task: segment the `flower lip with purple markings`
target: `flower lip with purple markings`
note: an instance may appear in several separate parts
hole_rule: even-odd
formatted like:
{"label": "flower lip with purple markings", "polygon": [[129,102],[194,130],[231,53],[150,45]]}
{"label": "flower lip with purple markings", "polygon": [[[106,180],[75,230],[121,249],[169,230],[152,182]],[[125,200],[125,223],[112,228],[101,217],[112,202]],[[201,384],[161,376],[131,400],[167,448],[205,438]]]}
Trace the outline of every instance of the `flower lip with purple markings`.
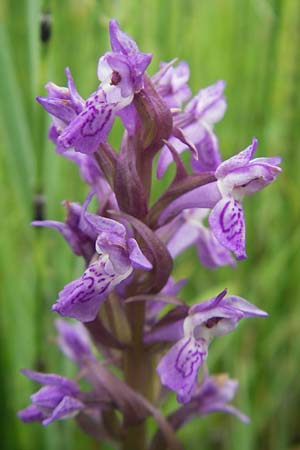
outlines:
{"label": "flower lip with purple markings", "polygon": [[181,323],[183,330],[183,336],[166,354],[161,360],[157,368],[162,384],[177,392],[178,401],[186,403],[190,400],[197,381],[198,371],[207,357],[208,349],[209,344],[215,336],[221,336],[230,332],[236,327],[239,321],[243,318],[259,316],[264,317],[268,314],[264,312],[240,297],[234,296],[225,297],[227,292],[225,289],[216,297],[212,299],[192,306],[189,310],[187,317]]}

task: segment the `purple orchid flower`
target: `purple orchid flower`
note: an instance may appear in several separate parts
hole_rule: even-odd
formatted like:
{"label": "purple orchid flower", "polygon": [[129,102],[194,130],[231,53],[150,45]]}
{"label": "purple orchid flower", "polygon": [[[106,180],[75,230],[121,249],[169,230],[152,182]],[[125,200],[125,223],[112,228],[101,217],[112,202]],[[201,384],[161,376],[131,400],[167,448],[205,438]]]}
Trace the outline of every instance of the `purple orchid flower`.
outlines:
{"label": "purple orchid flower", "polygon": [[[205,415],[217,412],[223,412],[235,415],[240,420],[245,423],[249,423],[249,418],[238,410],[238,409],[229,404],[233,400],[238,388],[238,381],[231,379],[225,374],[221,374],[221,375],[205,377],[200,385],[197,385],[192,396],[190,404],[186,406],[188,407],[191,418],[197,415]],[[185,405],[182,407],[184,410]]]}
{"label": "purple orchid flower", "polygon": [[177,397],[179,402],[185,403],[189,402],[193,393],[197,381],[198,371],[207,357],[209,344],[215,336],[221,336],[230,332],[235,329],[239,321],[243,318],[259,316],[264,317],[268,314],[240,297],[234,296],[225,297],[227,291],[225,290],[216,297],[210,300],[200,303],[194,305],[189,309],[187,317],[179,322],[182,327],[180,331],[182,337],[178,341],[167,353],[161,360],[157,368],[162,384],[177,392]]}
{"label": "purple orchid flower", "polygon": [[[176,431],[187,423],[196,418],[217,412],[221,412],[233,415],[243,422],[248,424],[250,420],[246,415],[230,404],[230,402],[234,399],[238,386],[237,380],[231,379],[225,374],[219,374],[221,375],[211,376],[205,375],[201,383],[196,386],[190,402],[182,405],[168,416],[168,421]],[[150,448],[152,450],[159,448],[160,443],[162,443],[162,435],[159,430],[152,441]]]}
{"label": "purple orchid flower", "polygon": [[241,202],[245,195],[250,195],[257,192],[262,189],[273,181],[281,171],[281,168],[277,166],[281,162],[281,158],[258,158],[252,159],[257,147],[257,139],[253,138],[252,144],[244,150],[238,154],[220,164],[215,172],[217,180],[217,185],[222,197],[217,203],[212,210],[209,217],[209,222],[211,229],[222,246],[235,253],[238,259],[242,259],[246,258],[245,242],[245,224],[243,210]]}
{"label": "purple orchid flower", "polygon": [[252,159],[257,147],[257,139],[254,138],[251,145],[241,152],[220,164],[215,173],[217,181],[197,188],[179,197],[175,200],[164,210],[159,219],[159,225],[163,225],[169,220],[177,215],[181,211],[192,208],[211,208],[212,210],[209,216],[209,224],[212,232],[220,244],[228,250],[234,252],[238,260],[246,258],[245,241],[245,226],[243,208],[241,202],[245,195],[250,195],[259,191],[275,180],[281,169],[278,165],[282,160],[276,157],[266,158],[265,157]]}
{"label": "purple orchid flower", "polygon": [[119,222],[90,213],[84,214],[84,230],[94,232],[98,235],[95,246],[97,254],[97,258],[85,271],[82,276],[68,284],[64,288],[60,293],[56,304],[51,308],[63,316],[72,317],[83,322],[88,322],[94,320],[98,312],[100,306],[110,292],[124,280],[130,276],[134,269],[151,270],[153,266],[143,254],[137,242],[134,238],[127,236],[126,228]]}
{"label": "purple orchid flower", "polygon": [[[223,93],[225,86],[225,82],[221,80],[214,84],[200,91],[187,105],[183,113],[176,114],[174,118],[174,128],[179,129],[185,138],[185,143],[174,136],[168,140],[180,154],[189,147],[185,144],[190,141],[196,149],[197,153],[191,160],[191,164],[194,171],[198,172],[215,170],[221,162],[218,146],[218,141],[216,136],[213,131],[213,125],[222,119],[226,109],[226,102]],[[158,161],[157,172],[158,178],[161,178],[169,165],[173,160],[171,154],[164,145]]]}
{"label": "purple orchid flower", "polygon": [[[116,20],[110,20],[110,38],[112,50],[99,59],[97,75],[101,83],[98,89],[88,98],[82,111],[78,116],[73,119],[57,140],[63,148],[74,147],[76,151],[84,153],[91,153],[95,152],[101,142],[106,142],[107,136],[114,122],[115,115],[129,106],[132,102],[135,93],[139,92],[143,87],[143,76],[147,67],[150,63],[152,55],[140,52],[134,40],[120,29]],[[127,123],[126,115],[121,114],[122,121],[125,118],[125,127]]]}
{"label": "purple orchid flower", "polygon": [[175,67],[167,63],[160,63],[160,71],[151,79],[155,84],[157,88],[158,93],[162,96],[164,100],[170,108],[174,108],[176,109],[181,108],[183,103],[189,99],[191,95],[191,91],[187,83],[189,79],[190,75],[190,70],[188,64],[184,61],[182,61]]}
{"label": "purple orchid flower", "polygon": [[64,377],[54,374],[45,374],[25,369],[21,372],[32,380],[44,385],[40,390],[31,396],[32,405],[18,412],[18,416],[25,422],[40,421],[43,425],[47,425],[56,420],[73,417],[86,407],[80,400],[80,389],[76,383]]}
{"label": "purple orchid flower", "polygon": [[51,116],[52,122],[49,132],[49,138],[54,142],[57,147],[57,152],[61,153],[65,150],[58,141],[59,137],[67,127],[83,110],[85,102],[78,93],[69,68],[66,68],[66,74],[68,82],[68,87],[61,87],[51,82],[46,84],[46,89],[48,92],[48,97],[37,97],[37,100]]}
{"label": "purple orchid flower", "polygon": [[177,430],[178,429],[188,422],[197,417],[217,412],[222,412],[234,415],[240,420],[245,423],[249,423],[249,418],[229,403],[234,399],[234,397],[238,388],[238,381],[230,378],[225,374],[219,374],[221,375],[211,376],[206,375],[200,384],[195,387],[193,394],[189,403],[183,405],[171,414],[170,414],[168,418],[173,427]]}

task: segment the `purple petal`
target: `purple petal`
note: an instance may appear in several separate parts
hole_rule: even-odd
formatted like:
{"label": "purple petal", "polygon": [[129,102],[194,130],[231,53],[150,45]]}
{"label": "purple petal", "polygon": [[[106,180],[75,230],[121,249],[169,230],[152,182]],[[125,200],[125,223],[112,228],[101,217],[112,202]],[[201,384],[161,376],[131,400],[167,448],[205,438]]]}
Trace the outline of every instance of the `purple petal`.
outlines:
{"label": "purple petal", "polygon": [[183,338],[174,345],[161,360],[157,368],[162,384],[177,392],[179,401],[185,403],[190,400],[192,391],[196,383],[199,369],[207,356],[207,346],[205,340],[197,341],[191,337],[189,338]]}
{"label": "purple petal", "polygon": [[237,154],[220,164],[215,173],[218,179],[224,177],[234,170],[238,169],[245,166],[249,163],[253,156],[256,150],[258,143],[257,139],[253,138],[251,145],[244,150]]}
{"label": "purple petal", "polygon": [[228,403],[232,401],[235,395],[238,386],[238,382],[229,378],[225,375],[218,375],[220,376],[209,377],[203,381],[201,385],[197,389],[192,399],[195,405],[195,414],[208,414],[216,412],[223,412],[235,415],[244,422],[248,423],[249,421],[248,417],[243,414],[238,410]]}
{"label": "purple petal", "polygon": [[226,102],[223,93],[225,87],[225,83],[223,80],[219,80],[214,84],[205,88],[200,90],[198,94],[190,101],[185,110],[188,113],[192,113],[196,118],[204,121],[209,124],[213,124],[221,120],[225,112],[226,108]]}
{"label": "purple petal", "polygon": [[70,97],[76,110],[77,114],[81,112],[84,106],[85,102],[78,92],[71,74],[70,68],[69,70],[68,66],[65,70],[66,75],[68,80],[68,87],[70,95]]}
{"label": "purple petal", "polygon": [[250,161],[249,165],[256,164],[260,164],[272,166],[276,166],[280,164],[282,162],[282,158],[280,157],[258,157],[260,158],[256,158]]}
{"label": "purple petal", "polygon": [[48,385],[58,385],[70,390],[75,393],[79,392],[79,389],[76,383],[69,379],[56,374],[38,372],[27,369],[22,369],[21,372],[26,376],[34,381],[35,381],[41,384]]}
{"label": "purple petal", "polygon": [[165,72],[161,71],[162,76],[158,73],[156,79],[154,75],[154,81],[157,80],[158,84],[157,89],[159,93],[163,98],[170,108],[181,108],[183,102],[189,99],[191,95],[191,90],[187,84],[190,74],[189,66],[186,62],[182,61],[175,67],[170,66],[169,63],[162,63],[160,66],[162,70],[167,65],[167,69]]}
{"label": "purple petal", "polygon": [[254,305],[248,302],[242,298],[237,296],[230,296],[226,297],[227,290],[225,289],[216,297],[204,302],[201,302],[190,307],[188,315],[184,323],[184,329],[189,331],[194,330],[201,325],[202,329],[197,330],[201,333],[206,327],[205,335],[209,335],[214,336],[226,334],[236,327],[238,321],[243,318],[259,316],[264,317],[268,314],[261,310]]}
{"label": "purple petal", "polygon": [[203,137],[200,142],[196,143],[196,147],[198,154],[198,159],[191,157],[191,166],[193,170],[197,172],[210,171],[215,171],[221,162],[221,157],[219,152],[218,141],[216,136],[210,129],[206,129]]}
{"label": "purple petal", "polygon": [[221,305],[227,293],[227,289],[225,289],[222,291],[215,297],[206,301],[195,304],[191,306],[189,310],[189,314],[194,314],[199,312],[211,310],[213,308],[215,308]]}
{"label": "purple petal", "polygon": [[216,205],[211,212],[209,218],[209,222],[211,229],[221,245],[233,252],[234,252],[238,260],[244,259],[247,257],[245,249],[245,227],[244,216],[242,206],[239,202],[229,197],[223,197]]}
{"label": "purple petal", "polygon": [[134,92],[139,92],[143,87],[143,76],[145,71],[147,67],[150,63],[152,58],[152,54],[147,54],[140,52],[136,43],[132,38],[121,30],[117,21],[115,20],[111,20],[109,26],[111,46],[113,51],[119,54],[126,56],[130,68],[132,85],[133,83]]}
{"label": "purple petal", "polygon": [[258,308],[254,305],[242,298],[238,296],[231,296],[233,295],[226,297],[225,302],[224,300],[224,305],[233,309],[241,311],[244,315],[246,317],[252,317],[259,316],[264,317],[268,316],[268,313]]}
{"label": "purple petal", "polygon": [[[57,145],[57,140],[60,134],[56,126],[52,123],[49,128],[48,134],[48,138],[56,145]],[[59,154],[62,154],[65,150],[66,149],[62,148],[60,146],[56,148],[56,152]]]}
{"label": "purple petal", "polygon": [[41,408],[49,409],[51,410],[55,408],[63,398],[65,395],[69,395],[76,394],[77,390],[75,393],[70,390],[60,386],[56,385],[48,385],[43,387],[38,391],[31,396],[31,402]]}
{"label": "purple petal", "polygon": [[42,422],[45,418],[45,416],[41,411],[36,405],[31,405],[26,408],[22,410],[20,410],[17,414],[20,419],[24,422],[27,423],[35,421]]}
{"label": "purple petal", "polygon": [[272,166],[268,164],[258,163],[253,163],[257,160],[253,160],[247,166],[233,171],[229,174],[223,178],[222,182],[225,189],[229,189],[235,194],[242,198],[245,195],[251,195],[259,191],[276,179],[277,175],[281,172],[281,168],[276,166]]}
{"label": "purple petal", "polygon": [[128,239],[128,244],[129,258],[131,262],[133,267],[137,269],[150,270],[154,267],[153,266],[151,262],[145,257],[140,248],[136,240],[132,238]]}
{"label": "purple petal", "polygon": [[120,237],[124,240],[126,235],[126,230],[124,226],[120,223],[114,220],[91,213],[85,213],[82,217],[80,225],[83,231],[87,231],[88,230],[97,236],[101,233],[110,233]]}
{"label": "purple petal", "polygon": [[45,426],[56,420],[70,418],[74,417],[79,411],[85,409],[85,408],[84,404],[80,401],[74,398],[67,396],[65,396],[62,400],[57,406],[52,413],[51,416],[46,419],[42,422],[44,426]]}
{"label": "purple petal", "polygon": [[47,112],[52,115],[56,117],[64,122],[65,126],[69,124],[76,116],[73,106],[70,100],[61,99],[45,97],[37,97],[36,99]]}
{"label": "purple petal", "polygon": [[202,404],[206,403],[210,404],[212,400],[218,403],[227,403],[233,400],[235,395],[238,388],[238,381],[230,378],[225,374],[220,374],[222,375],[213,376],[205,378],[201,384],[198,388],[193,397],[202,400]]}
{"label": "purple petal", "polygon": [[59,86],[52,82],[48,82],[45,86],[46,89],[49,97],[54,98],[61,99],[70,100],[70,94],[68,88]]}
{"label": "purple petal", "polygon": [[105,265],[105,269],[118,275],[122,275],[124,279],[128,277],[132,271],[132,265],[129,258],[126,239],[115,234],[110,232],[101,232],[96,241],[96,250],[100,257],[104,255],[105,259],[108,255],[109,259]]}
{"label": "purple petal", "polygon": [[[137,80],[136,87],[137,88],[139,83],[139,79],[144,73],[146,69],[150,63],[152,59],[152,55],[153,54],[149,53],[138,52],[130,57],[130,62],[133,66],[134,68],[134,72]],[[144,87],[141,84],[140,88]]]}
{"label": "purple petal", "polygon": [[170,240],[167,245],[167,247],[173,259],[178,256],[178,255],[197,242],[199,235],[199,229],[191,223],[187,222],[187,223],[183,224]]}
{"label": "purple petal", "polygon": [[109,23],[109,28],[111,47],[114,52],[121,53],[125,55],[128,55],[136,53],[139,51],[138,47],[135,41],[127,34],[120,29],[118,22],[114,18]]}

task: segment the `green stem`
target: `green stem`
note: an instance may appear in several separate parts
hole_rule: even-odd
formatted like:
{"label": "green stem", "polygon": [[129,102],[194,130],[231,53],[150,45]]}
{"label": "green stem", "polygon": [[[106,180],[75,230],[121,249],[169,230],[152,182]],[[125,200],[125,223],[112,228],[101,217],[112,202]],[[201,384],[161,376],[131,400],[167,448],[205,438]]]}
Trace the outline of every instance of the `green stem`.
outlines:
{"label": "green stem", "polygon": [[[145,304],[141,301],[127,305],[127,314],[131,327],[132,339],[130,347],[124,351],[123,364],[125,380],[129,386],[147,398],[151,400],[152,394],[152,381],[151,358],[146,354],[142,339],[143,335],[143,329],[145,310]],[[122,445],[122,450],[144,450],[146,447],[146,430],[145,421],[131,426],[126,428]]]}

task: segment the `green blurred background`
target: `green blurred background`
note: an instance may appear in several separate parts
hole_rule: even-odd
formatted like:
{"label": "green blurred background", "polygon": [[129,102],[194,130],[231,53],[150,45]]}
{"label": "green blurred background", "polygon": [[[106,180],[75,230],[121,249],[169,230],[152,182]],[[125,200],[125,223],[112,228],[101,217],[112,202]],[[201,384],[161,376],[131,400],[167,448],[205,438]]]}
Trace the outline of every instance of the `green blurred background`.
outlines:
{"label": "green blurred background", "polygon": [[[0,83],[1,233],[0,237],[1,293],[0,335],[2,340],[0,358],[1,448],[7,450],[111,449],[105,444],[96,444],[82,434],[70,421],[54,424],[45,429],[38,425],[25,425],[16,420],[16,411],[26,406],[34,386],[18,372],[21,366],[72,375],[73,369],[60,355],[54,343],[53,314],[49,311],[58,291],[83,267],[73,256],[61,238],[54,231],[33,229],[28,225],[34,216],[34,203],[40,194],[45,198],[45,217],[60,220],[65,215],[60,200],[83,200],[87,192],[73,164],[56,155],[47,139],[48,116],[35,101],[35,96],[44,94],[44,84],[49,80],[65,85],[64,68],[70,66],[80,93],[85,97],[97,86],[96,67],[98,57],[108,49],[108,21],[112,16],[119,20],[123,29],[134,37],[143,51],[153,52],[154,58],[150,71],[156,72],[159,61],[178,57],[187,61],[191,68],[191,85],[193,92],[221,78],[227,81],[226,93],[228,109],[224,119],[216,128],[224,158],[244,148],[254,135],[259,139],[258,156],[282,155],[284,171],[276,183],[246,202],[248,260],[240,263],[235,271],[226,267],[214,272],[200,268],[193,250],[181,256],[176,265],[176,276],[189,276],[190,282],[184,293],[187,300],[203,299],[227,286],[231,292],[245,297],[270,313],[269,319],[244,321],[236,332],[214,342],[210,350],[209,367],[212,372],[226,372],[241,381],[235,404],[253,419],[250,425],[241,424],[234,418],[219,414],[195,421],[182,430],[180,436],[187,450],[248,450],[252,449],[277,450],[300,448],[300,392],[299,371],[300,287],[299,278],[300,208],[299,204],[300,134],[300,0],[85,0],[2,0],[0,8]],[[38,29],[42,13],[51,12],[52,34],[48,43],[41,43]],[[161,190],[163,182],[157,184],[156,189]]]}

